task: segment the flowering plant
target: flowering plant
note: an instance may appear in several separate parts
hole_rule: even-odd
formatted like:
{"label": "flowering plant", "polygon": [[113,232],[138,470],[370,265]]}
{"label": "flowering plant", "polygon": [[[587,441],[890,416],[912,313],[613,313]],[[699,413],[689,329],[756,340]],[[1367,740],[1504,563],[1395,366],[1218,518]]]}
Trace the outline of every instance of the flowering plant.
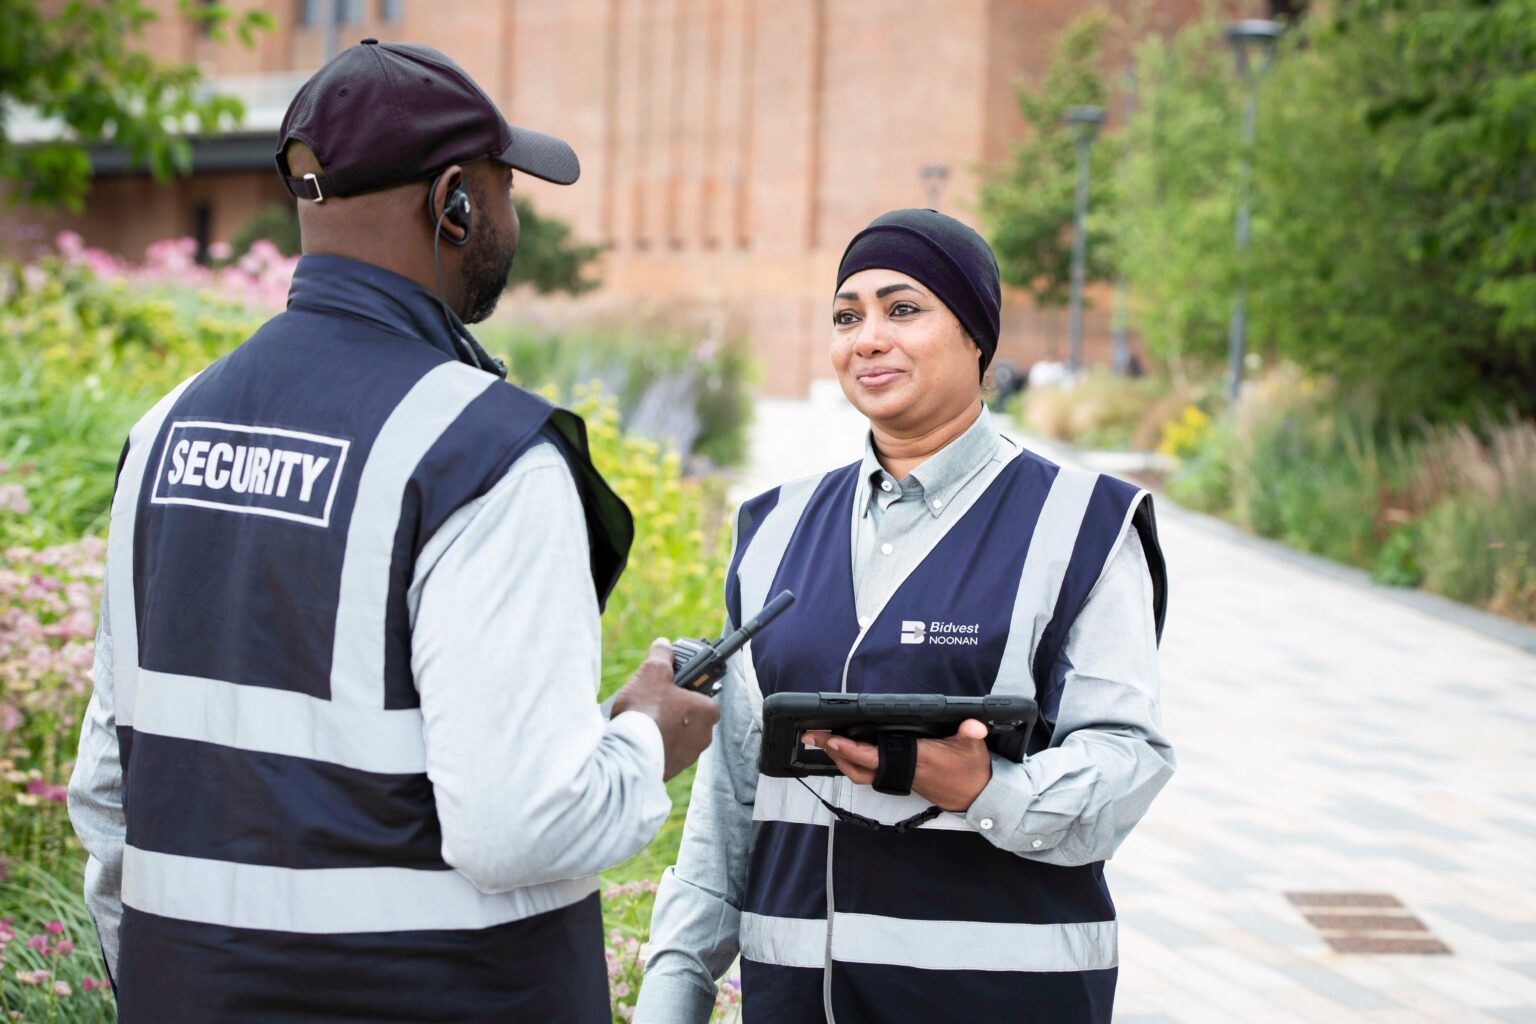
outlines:
{"label": "flowering plant", "polygon": [[20,866],[11,877],[0,880],[0,1024],[18,1021],[70,1024],[104,1024],[116,1019],[115,1005],[92,925],[75,888],[33,867]]}
{"label": "flowering plant", "polygon": [[[605,925],[608,929],[606,956],[614,1024],[631,1021],[644,972],[647,953],[646,941],[657,885],[649,880],[639,880],[610,886],[603,891]],[[719,983],[712,1021],[724,1024],[737,1020],[740,1001],[739,976],[733,973]]]}
{"label": "flowering plant", "polygon": [[73,867],[78,861],[78,848],[65,813],[65,786],[73,757],[80,719],[90,693],[96,609],[99,601],[103,571],[104,543],[89,537],[76,543],[39,550],[14,547],[0,553],[0,837],[0,863],[22,861],[48,867]]}

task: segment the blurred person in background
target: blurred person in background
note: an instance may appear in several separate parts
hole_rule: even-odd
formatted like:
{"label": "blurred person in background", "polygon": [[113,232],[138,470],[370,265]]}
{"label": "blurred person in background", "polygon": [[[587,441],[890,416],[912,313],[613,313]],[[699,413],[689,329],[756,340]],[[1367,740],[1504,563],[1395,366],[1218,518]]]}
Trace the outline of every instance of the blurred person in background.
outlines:
{"label": "blurred person in background", "polygon": [[[863,459],[839,470],[786,484],[741,505],[726,588],[727,619],[734,625],[755,615],[767,596],[789,588],[798,601],[731,666],[715,740],[700,762],[677,864],[664,875],[652,920],[651,947],[635,1020],[647,1024],[701,1024],[708,1019],[716,981],[740,954],[745,1021],[781,1024],[971,1021],[1110,1022],[1117,974],[1117,924],[1102,868],[1174,771],[1174,755],[1160,722],[1157,652],[1166,602],[1166,576],[1148,493],[1120,480],[1051,463],[1000,436],[982,402],[982,382],[999,340],[1000,282],[994,255],[975,231],[932,210],[901,210],[882,216],[854,238],[843,255],[831,310],[831,360],[846,396],[871,424]],[[1024,693],[1037,698],[1042,716],[1028,750],[989,740],[984,723],[968,720],[951,739],[919,739],[915,759],[882,761],[880,747],[825,733],[805,735],[831,757],[843,775],[786,780],[758,774],[763,699],[774,692]],[[911,626],[960,624],[975,644],[941,644]]]}
{"label": "blurred person in background", "polygon": [[69,796],[71,817],[89,855],[85,890],[126,1024],[343,1020],[607,1023],[611,1021],[596,875],[644,847],[670,811],[663,782],[698,757],[717,716],[711,700],[673,686],[669,645],[659,640],[605,721],[594,701],[600,675],[599,611],[627,562],[634,522],[590,462],[581,420],[511,385],[463,326],[489,316],[503,290],[520,232],[509,191],[515,169],[561,185],[577,180],[578,158],[562,140],[510,125],[464,71],[435,49],[365,40],[329,61],[298,92],[283,121],[276,165],[299,204],[303,249],[285,313],[164,399],[133,428],[123,453],[111,515],[108,569],[91,700]]}

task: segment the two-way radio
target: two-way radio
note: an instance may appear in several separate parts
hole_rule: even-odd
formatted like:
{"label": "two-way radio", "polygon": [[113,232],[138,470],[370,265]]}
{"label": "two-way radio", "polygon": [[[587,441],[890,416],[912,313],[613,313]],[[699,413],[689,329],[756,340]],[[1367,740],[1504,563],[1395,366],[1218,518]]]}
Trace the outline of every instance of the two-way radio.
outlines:
{"label": "two-way radio", "polygon": [[[792,592],[786,590],[777,595],[755,616],[738,629],[713,642],[703,639],[681,639],[672,645],[673,668],[675,685],[712,697],[719,695],[728,660],[765,627],[785,611],[796,600]],[[617,693],[605,700],[601,707],[604,717],[609,717]]]}

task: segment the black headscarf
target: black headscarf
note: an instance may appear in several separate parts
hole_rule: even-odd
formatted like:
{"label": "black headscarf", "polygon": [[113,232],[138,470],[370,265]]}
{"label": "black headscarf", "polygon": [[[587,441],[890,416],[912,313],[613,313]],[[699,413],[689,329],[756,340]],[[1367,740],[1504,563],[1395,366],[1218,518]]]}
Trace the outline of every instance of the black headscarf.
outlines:
{"label": "black headscarf", "polygon": [[983,374],[995,354],[1000,330],[1001,287],[998,266],[990,246],[977,232],[951,217],[930,209],[901,209],[880,216],[852,239],[843,255],[838,273],[837,288],[852,275],[871,268],[890,269],[907,275],[929,288],[954,314],[983,354],[980,367]]}

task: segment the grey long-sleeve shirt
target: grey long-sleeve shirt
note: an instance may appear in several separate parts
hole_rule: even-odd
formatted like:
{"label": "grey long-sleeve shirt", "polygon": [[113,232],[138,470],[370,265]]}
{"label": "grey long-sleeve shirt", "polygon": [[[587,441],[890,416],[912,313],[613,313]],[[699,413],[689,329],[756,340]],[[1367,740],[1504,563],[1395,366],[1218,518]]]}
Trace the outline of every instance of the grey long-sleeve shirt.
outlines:
{"label": "grey long-sleeve shirt", "polygon": [[[1050,748],[1019,763],[992,756],[993,777],[965,815],[967,822],[997,847],[1047,864],[1080,865],[1110,858],[1174,771],[1174,753],[1161,728],[1152,582],[1138,535],[1131,529],[1078,617],[1061,653],[1066,681]],[[708,1019],[717,980],[736,958],[761,737],[738,660],[732,660],[721,696],[721,716],[713,742],[699,762],[677,865],[665,874],[652,919],[650,955],[635,1018],[639,1024],[702,1024]],[[898,482],[882,469],[868,444],[853,509],[852,559],[857,614],[871,614],[913,567],[913,561],[981,495],[1016,451],[995,429],[985,408],[964,434]]]}
{"label": "grey long-sleeve shirt", "polygon": [[[657,833],[671,806],[662,781],[664,754],[660,732],[649,716],[633,711],[606,722],[594,701],[600,677],[600,623],[591,577],[585,521],[571,472],[555,448],[546,442],[521,455],[494,488],[450,517],[421,552],[407,599],[412,621],[412,667],[422,706],[427,766],[442,828],[444,859],[483,891],[504,891],[549,881],[591,876],[633,855]],[[70,817],[87,852],[86,895],[110,968],[116,969],[125,822],[113,687],[113,647],[104,598],[95,654],[94,691],[82,729],[80,749],[69,791]]]}

